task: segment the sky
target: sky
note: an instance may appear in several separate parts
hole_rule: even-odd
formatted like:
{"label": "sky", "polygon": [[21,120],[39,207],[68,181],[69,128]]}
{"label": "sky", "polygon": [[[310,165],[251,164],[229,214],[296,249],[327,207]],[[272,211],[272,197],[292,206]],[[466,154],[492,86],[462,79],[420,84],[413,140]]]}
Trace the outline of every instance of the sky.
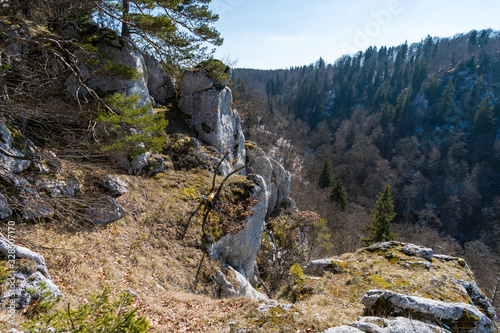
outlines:
{"label": "sky", "polygon": [[407,40],[409,44],[420,41],[429,35],[433,37],[451,37],[459,33],[490,28],[500,31],[500,0],[328,0],[213,0],[209,7],[221,17],[215,26],[224,39],[224,44],[216,49],[215,58],[235,63],[233,67],[243,68],[270,69],[286,68],[312,64],[321,57],[328,63],[332,63],[344,54],[353,54],[370,46],[394,46],[402,44]]}

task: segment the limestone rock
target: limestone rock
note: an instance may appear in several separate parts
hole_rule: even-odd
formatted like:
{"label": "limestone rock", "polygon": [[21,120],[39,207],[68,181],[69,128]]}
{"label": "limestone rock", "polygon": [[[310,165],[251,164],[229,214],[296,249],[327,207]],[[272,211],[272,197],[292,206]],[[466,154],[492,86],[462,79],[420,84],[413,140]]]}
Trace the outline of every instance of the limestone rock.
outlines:
{"label": "limestone rock", "polygon": [[215,280],[217,284],[218,284],[220,288],[220,292],[219,297],[224,298],[228,298],[235,297],[238,295],[232,283],[227,280],[226,277],[223,272],[219,271],[216,276]]}
{"label": "limestone rock", "polygon": [[17,245],[0,236],[0,252],[3,257],[7,257],[14,255],[15,259],[24,259],[32,260],[36,265],[33,271],[29,272],[21,271],[14,271],[11,277],[15,283],[9,284],[9,288],[1,297],[1,301],[4,302],[11,298],[15,298],[16,302],[16,308],[21,309],[25,308],[30,304],[33,299],[38,299],[43,291],[42,284],[45,286],[45,290],[50,292],[53,298],[63,296],[49,275],[45,261],[43,256],[24,247]]}
{"label": "limestone rock", "polygon": [[498,319],[494,308],[490,301],[481,291],[479,287],[475,281],[458,280],[454,280],[455,285],[462,289],[471,299],[474,305],[476,306],[492,320],[494,321],[498,321]]}
{"label": "limestone rock", "polygon": [[41,272],[46,277],[50,278],[46,265],[45,260],[41,255],[26,248],[21,246],[16,245],[4,238],[0,236],[0,252],[4,257],[8,257],[9,251],[14,251],[16,259],[26,258],[35,261],[38,265],[37,270]]}
{"label": "limestone rock", "polygon": [[2,296],[2,301],[6,302],[10,299],[15,299],[17,309],[23,309],[28,307],[33,300],[37,300],[46,292],[50,292],[52,298],[56,298],[62,296],[62,294],[52,280],[48,278],[38,271],[31,274],[26,274],[20,271],[16,271],[13,275],[15,282],[15,288],[7,290],[9,291]]}
{"label": "limestone rock", "polygon": [[175,97],[175,80],[169,75],[165,73],[159,62],[155,59],[148,55],[145,54],[143,55],[147,72],[147,86],[150,96],[152,96],[157,103],[164,104],[171,98]]}
{"label": "limestone rock", "polygon": [[213,87],[214,83],[206,74],[203,70],[199,69],[194,70],[189,70],[184,72],[181,80],[179,89],[181,96],[186,96],[195,93],[210,89]]}
{"label": "limestone rock", "polygon": [[148,165],[148,158],[150,158],[152,153],[146,152],[134,157],[134,158],[130,164],[130,173],[135,174],[139,174],[142,170],[144,168]]}
{"label": "limestone rock", "polygon": [[[117,93],[124,93],[128,96],[136,94],[140,96],[139,106],[143,106],[146,102],[151,102],[149,91],[147,85],[147,69],[143,55],[139,49],[128,39],[123,39],[111,30],[107,29],[97,29],[97,33],[105,37],[106,42],[101,42],[98,46],[100,52],[104,53],[110,59],[108,65],[121,66],[125,68],[132,68],[138,73],[137,77],[124,78],[119,75],[113,75],[106,73],[95,72],[88,66],[81,64],[79,68],[83,82],[90,88],[100,94],[107,95]],[[81,88],[74,75],[70,75],[67,80],[66,85],[66,90],[69,96],[75,98],[77,93],[84,94],[89,94]],[[76,55],[85,56],[77,51]]]}
{"label": "limestone rock", "polygon": [[261,244],[261,236],[264,231],[268,200],[265,181],[260,175],[251,175],[252,179],[254,183],[254,187],[250,195],[252,199],[259,199],[258,203],[253,207],[254,215],[246,219],[244,223],[244,229],[236,233],[230,233],[224,236],[210,246],[209,252],[212,257],[232,267],[252,283],[256,283],[254,275],[254,264],[256,256]]}
{"label": "limestone rock", "polygon": [[295,312],[299,312],[298,311],[297,307],[292,304],[284,303],[279,303],[278,301],[274,300],[269,300],[265,302],[261,304],[260,304],[257,310],[261,313],[268,313],[272,311],[276,313],[287,312],[291,311]]}
{"label": "limestone rock", "polygon": [[13,212],[8,202],[6,197],[0,193],[0,219],[3,219],[9,217]]}
{"label": "limestone rock", "polygon": [[125,194],[128,190],[128,186],[124,181],[119,178],[115,176],[107,175],[105,175],[101,181],[101,185],[109,191],[112,195],[116,196],[120,196]]}
{"label": "limestone rock", "polygon": [[255,300],[268,300],[267,296],[255,290],[249,282],[245,278],[245,277],[235,270],[229,267],[229,274],[233,274],[237,284],[235,287],[232,283],[228,281],[223,273],[219,271],[216,277],[216,281],[221,288],[220,296],[225,298],[238,297],[246,297]]}
{"label": "limestone rock", "polygon": [[382,313],[387,316],[406,316],[410,314],[414,318],[416,318],[437,324],[444,324],[451,329],[456,329],[466,327],[475,332],[492,332],[494,328],[493,321],[475,307],[465,303],[447,303],[426,298],[414,296],[408,296],[390,291],[378,290],[369,290],[363,297],[361,301],[365,307],[365,314],[370,315],[375,315]]}
{"label": "limestone rock", "polygon": [[245,139],[241,127],[241,120],[236,110],[232,109],[233,99],[231,91],[227,86],[219,90],[214,87],[214,83],[202,69],[195,70],[185,71],[180,83],[180,97],[178,106],[182,112],[190,116],[187,121],[189,126],[193,128],[198,132],[199,138],[217,149],[222,153],[229,152],[228,159],[233,168],[238,168],[244,165],[246,160]]}
{"label": "limestone rock", "polygon": [[328,329],[322,333],[362,333],[364,332],[356,328],[349,326],[344,326],[346,325],[342,326],[341,326]]}
{"label": "limestone rock", "polygon": [[43,201],[39,195],[35,193],[34,196],[22,199],[23,204],[22,205],[24,208],[22,212],[22,220],[35,220],[52,217],[55,214],[52,208]]}
{"label": "limestone rock", "polygon": [[35,159],[39,158],[39,155],[35,149],[33,144],[30,140],[23,138],[26,142],[26,146],[23,150],[19,147],[14,147],[14,139],[10,131],[4,122],[0,122],[0,148],[7,153],[14,156],[19,156],[20,158],[15,158],[8,156],[0,150],[0,164],[4,172],[11,173],[19,173],[27,169],[31,164],[31,160],[24,159],[27,155],[31,156]]}
{"label": "limestone rock", "polygon": [[407,245],[400,249],[399,251],[409,256],[419,257],[423,258],[427,260],[431,260],[433,257],[433,250],[429,248],[426,248],[422,246],[411,244],[407,244]]}
{"label": "limestone rock", "polygon": [[[423,322],[402,317],[398,317],[393,319],[387,319],[376,317],[361,317],[355,322],[351,324],[355,328],[361,330],[357,332],[378,333],[416,333],[414,332],[423,333],[451,333],[450,331],[442,327],[436,325],[428,324]],[[335,330],[330,332],[336,332]]]}
{"label": "limestone rock", "polygon": [[268,208],[267,217],[269,217],[274,211],[277,205],[287,202],[290,192],[291,176],[289,172],[285,171],[281,164],[272,158],[262,154],[260,152],[248,151],[250,146],[246,143],[247,155],[250,158],[251,162],[248,168],[248,172],[257,174],[263,177],[266,183],[266,190],[268,194]]}
{"label": "limestone rock", "polygon": [[87,219],[96,224],[105,224],[116,221],[121,218],[125,215],[125,209],[118,203],[116,199],[108,197],[99,202],[93,207],[89,208],[87,211]]}
{"label": "limestone rock", "polygon": [[65,181],[52,179],[49,178],[37,179],[34,184],[40,189],[45,190],[50,193],[51,197],[70,197],[75,196],[76,192],[81,191],[82,185],[75,180],[71,180]]}
{"label": "limestone rock", "polygon": [[314,260],[310,262],[305,266],[303,270],[305,274],[316,276],[323,276],[327,270],[336,273],[344,272],[342,266],[344,261],[336,259],[317,259],[319,260]]}

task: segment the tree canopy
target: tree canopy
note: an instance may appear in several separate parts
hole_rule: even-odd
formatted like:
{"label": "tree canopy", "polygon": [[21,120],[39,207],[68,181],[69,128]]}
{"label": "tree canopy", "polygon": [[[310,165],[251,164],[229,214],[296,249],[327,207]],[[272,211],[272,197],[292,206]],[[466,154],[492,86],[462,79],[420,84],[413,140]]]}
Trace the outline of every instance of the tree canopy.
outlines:
{"label": "tree canopy", "polygon": [[193,65],[207,59],[213,53],[208,50],[207,44],[218,46],[222,45],[223,40],[212,24],[218,20],[218,15],[212,13],[208,6],[212,0],[42,0],[6,0],[0,6],[2,14],[20,15],[31,20],[43,20],[51,27],[59,28],[69,21],[80,21],[93,20],[120,33],[124,37],[133,39],[143,50],[153,55],[168,66]]}

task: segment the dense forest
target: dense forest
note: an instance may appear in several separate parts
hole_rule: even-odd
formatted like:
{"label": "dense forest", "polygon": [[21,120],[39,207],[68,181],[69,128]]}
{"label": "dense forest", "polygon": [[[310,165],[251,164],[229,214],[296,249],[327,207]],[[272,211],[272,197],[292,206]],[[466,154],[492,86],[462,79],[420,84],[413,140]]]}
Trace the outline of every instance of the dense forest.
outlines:
{"label": "dense forest", "polygon": [[[247,137],[265,147],[279,159],[294,175],[293,195],[301,209],[317,211],[326,219],[334,240],[334,252],[340,253],[358,248],[369,220],[368,211],[386,184],[390,184],[394,195],[396,216],[393,227],[400,239],[423,243],[436,249],[466,256],[479,275],[490,287],[495,283],[500,247],[500,53],[500,34],[489,29],[456,35],[452,38],[426,38],[419,43],[394,47],[370,47],[364,52],[344,56],[331,65],[321,58],[314,64],[282,70],[235,69],[233,86],[238,110],[244,120]],[[340,179],[347,194],[348,206],[344,207],[331,196],[332,187]]]}

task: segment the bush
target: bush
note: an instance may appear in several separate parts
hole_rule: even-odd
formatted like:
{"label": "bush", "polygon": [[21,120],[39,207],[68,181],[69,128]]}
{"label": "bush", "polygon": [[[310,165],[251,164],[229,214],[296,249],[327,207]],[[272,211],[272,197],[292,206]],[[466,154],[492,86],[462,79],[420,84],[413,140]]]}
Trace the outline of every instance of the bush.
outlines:
{"label": "bush", "polygon": [[164,130],[168,123],[161,112],[154,115],[150,112],[151,104],[147,103],[142,106],[138,105],[141,96],[135,95],[127,97],[123,94],[117,93],[106,99],[106,103],[111,109],[116,110],[114,114],[107,111],[101,112],[96,121],[103,123],[107,130],[111,131],[110,135],[114,138],[113,143],[101,147],[105,150],[125,151],[130,159],[147,151],[160,151],[164,148],[166,140]]}
{"label": "bush", "polygon": [[26,333],[33,332],[41,333],[46,332],[60,333],[65,332],[92,333],[96,332],[105,333],[134,333],[147,332],[149,328],[149,324],[145,317],[137,316],[137,308],[131,308],[132,302],[132,295],[127,292],[120,294],[117,300],[111,302],[109,298],[110,291],[107,287],[102,293],[98,293],[91,296],[89,302],[83,305],[79,305],[77,309],[72,309],[69,303],[66,310],[58,310],[52,314],[42,314],[39,319],[33,319],[26,322],[21,326]]}

